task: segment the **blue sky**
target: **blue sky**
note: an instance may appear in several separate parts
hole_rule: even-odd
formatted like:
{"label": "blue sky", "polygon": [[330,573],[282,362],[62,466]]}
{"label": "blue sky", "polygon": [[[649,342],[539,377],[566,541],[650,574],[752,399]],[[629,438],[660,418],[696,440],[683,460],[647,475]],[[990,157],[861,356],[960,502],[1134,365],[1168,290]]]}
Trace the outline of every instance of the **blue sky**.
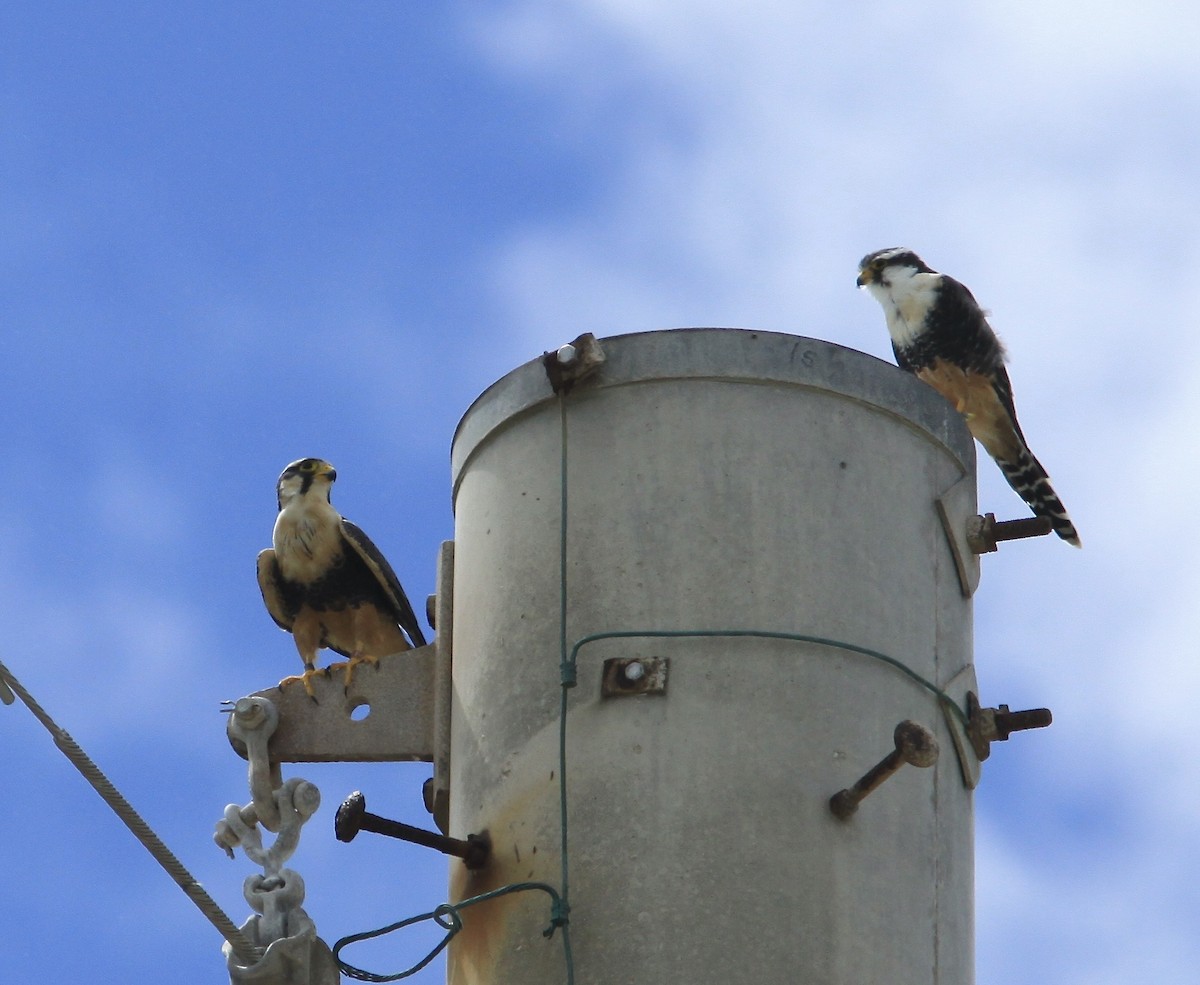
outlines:
{"label": "blue sky", "polygon": [[[0,497],[2,659],[85,747],[238,923],[249,913],[240,891],[249,863],[227,861],[209,839],[226,802],[248,800],[242,763],[227,747],[217,703],[270,684],[299,665],[290,641],[266,617],[252,577],[253,556],[268,543],[279,468],[310,453],[338,465],[335,503],[378,541],[415,600],[431,592],[437,544],[452,536],[448,456],[454,426],[475,395],[503,373],[587,329],[601,335],[689,325],[742,326],[816,336],[889,358],[879,306],[852,286],[859,256],[901,243],[970,285],[1008,345],[1021,423],[1081,530],[1083,553],[1043,540],[989,556],[976,603],[976,661],[986,701],[1053,708],[1054,728],[996,748],[977,796],[978,983],[1193,982],[1200,955],[1195,887],[1200,791],[1192,746],[1200,585],[1190,546],[1200,351],[1194,304],[1199,288],[1200,10],[1159,0],[1120,10],[1053,0],[1016,12],[1010,4],[629,2],[68,4],[17,0],[0,10],[0,312],[5,348],[0,370],[7,476]],[[224,976],[217,937],[19,707],[0,709],[5,754],[3,980],[153,981],[210,982]],[[446,895],[440,860],[379,838],[340,846],[329,834],[335,803],[358,786],[376,811],[422,824],[422,765],[290,767],[320,786],[326,800],[292,862],[308,883],[306,908],[327,940],[432,908]],[[981,508],[1014,517],[1021,507],[985,457],[980,469]]]}

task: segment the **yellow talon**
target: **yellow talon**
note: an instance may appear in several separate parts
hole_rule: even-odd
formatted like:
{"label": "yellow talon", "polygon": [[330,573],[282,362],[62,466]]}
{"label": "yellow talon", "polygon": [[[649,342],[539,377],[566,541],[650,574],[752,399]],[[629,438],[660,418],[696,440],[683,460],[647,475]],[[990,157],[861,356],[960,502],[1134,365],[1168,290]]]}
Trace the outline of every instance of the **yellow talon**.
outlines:
{"label": "yellow talon", "polygon": [[344,682],[344,688],[348,690],[352,681],[355,668],[362,663],[373,663],[378,671],[379,667],[379,658],[370,654],[352,655],[345,665]]}
{"label": "yellow talon", "polygon": [[287,685],[297,682],[302,682],[305,690],[309,697],[315,702],[317,701],[311,682],[312,677],[324,673],[328,676],[328,667],[324,670],[319,669],[312,666],[306,666],[304,673],[300,675],[295,675],[289,676],[281,680],[277,686],[281,689]]}

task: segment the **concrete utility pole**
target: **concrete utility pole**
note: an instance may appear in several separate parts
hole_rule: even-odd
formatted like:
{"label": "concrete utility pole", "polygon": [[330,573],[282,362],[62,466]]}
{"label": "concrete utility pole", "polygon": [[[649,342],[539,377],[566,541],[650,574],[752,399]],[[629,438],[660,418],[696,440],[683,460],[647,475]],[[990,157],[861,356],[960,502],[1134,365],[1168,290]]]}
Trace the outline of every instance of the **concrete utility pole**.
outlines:
{"label": "concrete utility pole", "polygon": [[[561,885],[561,793],[565,775],[573,979],[581,985],[796,983],[803,985],[971,985],[973,970],[973,788],[980,765],[962,724],[973,682],[971,600],[979,565],[963,538],[975,510],[974,445],[959,415],[931,389],[879,359],[821,341],[763,332],[697,329],[602,339],[604,363],[572,386],[573,368],[600,358],[585,344],[550,366],[566,395],[556,395],[541,359],[520,367],[489,388],[464,415],[453,444],[455,552],[449,829],[489,834],[494,855],[482,871],[454,866],[452,901],[525,880]],[[548,918],[544,894],[516,893],[472,907],[450,949],[450,985],[563,985],[564,948],[541,937]],[[578,685],[568,691],[564,775],[559,758],[563,640]]]}

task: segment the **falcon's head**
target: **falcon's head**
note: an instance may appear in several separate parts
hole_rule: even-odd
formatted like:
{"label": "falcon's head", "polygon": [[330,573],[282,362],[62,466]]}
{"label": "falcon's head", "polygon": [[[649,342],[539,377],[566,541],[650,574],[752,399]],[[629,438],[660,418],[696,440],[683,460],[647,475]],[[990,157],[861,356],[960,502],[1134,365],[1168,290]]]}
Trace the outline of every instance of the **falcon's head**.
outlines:
{"label": "falcon's head", "polygon": [[882,250],[869,254],[860,261],[859,272],[856,283],[860,287],[871,287],[877,285],[884,288],[890,288],[896,282],[909,279],[919,273],[935,273],[922,259],[906,247],[895,247]]}
{"label": "falcon's head", "polygon": [[336,479],[336,471],[330,463],[316,458],[305,458],[289,464],[280,475],[277,484],[277,499],[280,510],[297,498],[311,496],[318,497],[328,504],[332,484]]}

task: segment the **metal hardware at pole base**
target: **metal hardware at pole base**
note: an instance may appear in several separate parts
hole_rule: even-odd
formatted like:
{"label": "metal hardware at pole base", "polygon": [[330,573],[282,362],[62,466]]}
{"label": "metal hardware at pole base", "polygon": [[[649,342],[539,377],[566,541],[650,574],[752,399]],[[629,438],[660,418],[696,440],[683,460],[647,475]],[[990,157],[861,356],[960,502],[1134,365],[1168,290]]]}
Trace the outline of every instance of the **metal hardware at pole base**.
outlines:
{"label": "metal hardware at pole base", "polygon": [[894,732],[895,750],[864,775],[853,787],[840,790],[830,798],[829,805],[831,812],[841,820],[845,820],[854,814],[863,799],[907,763],[922,768],[930,767],[937,761],[940,751],[935,737],[928,729],[909,719],[898,724]]}
{"label": "metal hardware at pole base", "polygon": [[967,544],[977,554],[996,552],[1000,542],[1044,536],[1053,532],[1050,520],[1044,517],[1032,517],[998,522],[992,512],[987,514],[970,518],[967,522]]}
{"label": "metal hardware at pole base", "polygon": [[403,840],[461,858],[468,869],[477,870],[486,866],[490,858],[490,840],[486,834],[469,834],[466,840],[453,838],[366,812],[365,796],[359,791],[355,791],[346,798],[336,812],[334,826],[336,839],[348,843],[362,830]]}

